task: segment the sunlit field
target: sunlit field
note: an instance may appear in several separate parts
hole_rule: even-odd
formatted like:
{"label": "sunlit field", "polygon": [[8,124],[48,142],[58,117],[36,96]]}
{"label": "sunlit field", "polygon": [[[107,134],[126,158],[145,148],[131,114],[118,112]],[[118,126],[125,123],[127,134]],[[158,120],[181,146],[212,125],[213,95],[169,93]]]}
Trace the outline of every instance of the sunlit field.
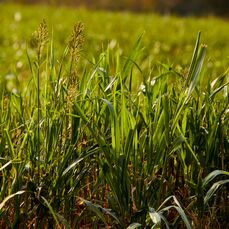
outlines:
{"label": "sunlit field", "polygon": [[[106,12],[87,11],[83,9],[76,10],[68,8],[49,8],[44,6],[38,7],[34,6],[26,7],[2,4],[0,7],[1,12],[0,19],[1,24],[0,39],[1,50],[4,49],[0,54],[0,61],[11,67],[11,71],[14,71],[15,64],[18,61],[26,62],[25,50],[30,44],[31,35],[37,26],[38,22],[44,18],[47,21],[50,34],[54,36],[56,53],[61,54],[67,44],[72,27],[76,21],[82,21],[85,25],[85,33],[84,54],[86,58],[91,59],[96,56],[102,51],[102,47],[106,48],[109,43],[111,49],[119,47],[123,51],[122,55],[127,56],[138,36],[144,32],[143,42],[142,46],[144,49],[141,53],[140,64],[147,69],[150,63],[154,64],[162,62],[173,64],[175,66],[179,65],[185,67],[190,59],[197,32],[202,30],[202,39],[208,46],[207,53],[206,66],[210,72],[220,73],[225,69],[228,64],[229,47],[228,40],[229,36],[228,31],[228,21],[215,18],[179,18],[172,16],[161,16],[149,14],[131,14],[127,12],[118,13]],[[5,72],[9,71],[9,67],[3,70]],[[1,73],[3,67],[1,65]]]}
{"label": "sunlit field", "polygon": [[0,228],[7,228],[199,228],[227,228],[229,220],[229,69],[229,42],[228,21],[213,17],[203,18],[167,16],[152,14],[136,14],[124,12],[89,11],[85,9],[55,8],[40,6],[1,5],[0,10],[0,204]]}

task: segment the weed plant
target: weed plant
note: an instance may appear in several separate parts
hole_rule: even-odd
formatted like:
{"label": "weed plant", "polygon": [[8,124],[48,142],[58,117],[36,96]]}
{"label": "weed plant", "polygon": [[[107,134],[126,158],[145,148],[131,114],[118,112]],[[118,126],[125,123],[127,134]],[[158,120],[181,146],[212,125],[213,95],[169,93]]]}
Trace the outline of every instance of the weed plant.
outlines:
{"label": "weed plant", "polygon": [[77,70],[84,37],[84,28],[81,22],[75,25],[68,45],[60,58],[55,57],[54,39],[48,35],[46,22],[42,21],[34,35],[34,51],[37,55],[32,55],[29,47],[27,54],[30,72],[27,82],[18,81],[18,87],[10,91],[2,81],[1,91],[0,130],[0,228],[160,228],[224,228],[228,227],[229,137],[229,78],[228,71],[212,80],[204,69],[204,62],[207,46],[200,44],[200,34],[198,34],[189,69],[179,72],[172,66],[164,64],[158,65],[158,75],[151,68],[143,72],[137,62],[142,50],[141,42],[143,35],[138,38],[127,58],[123,58],[119,48],[113,49],[109,46],[89,62],[84,71]]}

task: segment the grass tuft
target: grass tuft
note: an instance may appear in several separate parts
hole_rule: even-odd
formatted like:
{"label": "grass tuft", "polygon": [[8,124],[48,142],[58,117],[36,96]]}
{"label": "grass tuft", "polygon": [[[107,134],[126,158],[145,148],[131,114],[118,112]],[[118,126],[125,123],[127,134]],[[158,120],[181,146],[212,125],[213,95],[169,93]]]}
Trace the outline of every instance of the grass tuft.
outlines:
{"label": "grass tuft", "polygon": [[102,52],[92,58],[87,57],[84,72],[79,69],[79,60],[84,41],[84,25],[80,22],[74,25],[71,37],[62,56],[56,56],[53,34],[50,39],[46,23],[43,19],[35,33],[35,56],[28,46],[27,54],[28,60],[27,82],[17,91],[9,91],[6,84],[2,85],[1,93],[0,133],[0,227],[31,228],[99,228],[103,227],[122,228],[157,228],[161,227],[182,228],[215,228],[219,225],[228,227],[228,150],[229,142],[228,133],[229,129],[228,94],[228,71],[218,77],[212,79],[205,68],[206,46],[200,44],[200,33],[198,33],[188,73],[168,64],[155,64],[158,68],[157,74],[150,67],[143,70],[138,62],[142,54],[143,35],[139,36],[128,56],[121,53],[119,45],[103,47]]}

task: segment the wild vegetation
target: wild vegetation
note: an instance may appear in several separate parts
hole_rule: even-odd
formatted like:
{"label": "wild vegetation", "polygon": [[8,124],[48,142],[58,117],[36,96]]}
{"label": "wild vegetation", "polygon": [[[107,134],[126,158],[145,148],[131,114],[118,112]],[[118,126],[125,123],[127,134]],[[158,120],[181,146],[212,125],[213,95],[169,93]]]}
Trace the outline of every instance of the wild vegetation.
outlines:
{"label": "wild vegetation", "polygon": [[[148,68],[142,47],[148,32],[139,35],[128,53],[125,57],[119,45],[109,42],[101,47],[102,51],[96,50],[93,58],[82,50],[90,38],[85,37],[84,26],[81,22],[75,23],[65,49],[55,42],[56,34],[49,30],[45,20],[42,20],[25,49],[26,59],[22,59],[23,66],[16,69],[14,74],[1,75],[0,106],[0,222],[1,228],[151,228],[228,228],[229,202],[228,191],[229,171],[229,75],[225,65],[225,71],[219,74],[222,65],[209,67],[205,64],[207,45],[201,44],[199,32],[189,62],[175,65],[148,61]],[[7,65],[2,67],[3,72],[7,70]]]}
{"label": "wild vegetation", "polygon": [[[25,73],[28,69],[28,64],[26,54],[26,50],[31,49],[33,46],[31,35],[38,23],[44,18],[47,20],[51,38],[53,33],[55,49],[55,55],[58,59],[63,52],[64,48],[67,44],[72,25],[77,21],[81,21],[86,25],[85,32],[86,39],[79,68],[83,71],[85,65],[89,65],[87,59],[91,60],[102,52],[102,47],[110,46],[110,50],[119,49],[123,58],[127,56],[138,36],[145,31],[145,35],[142,39],[142,50],[138,62],[142,70],[147,72],[149,67],[157,64],[164,63],[172,65],[178,69],[185,69],[190,59],[195,41],[195,35],[202,30],[202,38],[208,46],[205,68],[209,77],[216,77],[226,70],[228,63],[228,56],[229,50],[228,41],[228,21],[217,18],[178,18],[174,16],[161,16],[153,14],[142,14],[118,13],[99,11],[88,11],[82,8],[77,10],[69,8],[52,8],[44,6],[30,6],[10,5],[0,4],[0,9],[2,13],[0,15],[1,28],[0,33],[0,45],[2,52],[0,52],[0,59],[1,63],[0,70],[2,77],[12,73],[18,75],[20,79],[26,77]],[[32,12],[40,12],[36,15]],[[155,69],[155,74],[157,74],[157,69]]]}

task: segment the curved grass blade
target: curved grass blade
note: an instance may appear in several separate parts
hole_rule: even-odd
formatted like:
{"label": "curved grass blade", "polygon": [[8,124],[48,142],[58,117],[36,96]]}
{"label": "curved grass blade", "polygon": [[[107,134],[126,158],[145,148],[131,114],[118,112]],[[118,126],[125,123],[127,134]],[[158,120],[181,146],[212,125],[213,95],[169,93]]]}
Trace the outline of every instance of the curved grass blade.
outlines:
{"label": "curved grass blade", "polygon": [[214,170],[214,171],[207,175],[203,180],[203,185],[202,183],[203,187],[204,187],[209,183],[215,178],[220,175],[225,175],[229,176],[229,172],[221,170]]}
{"label": "curved grass blade", "polygon": [[211,198],[218,189],[223,185],[227,183],[229,183],[229,179],[225,180],[222,180],[215,183],[214,183],[207,193],[204,198],[204,205],[206,205]]}
{"label": "curved grass blade", "polygon": [[6,203],[8,201],[14,197],[18,195],[23,195],[21,194],[25,193],[25,191],[19,191],[15,193],[10,195],[3,200],[0,204],[0,210],[2,210],[2,209]]}
{"label": "curved grass blade", "polygon": [[12,160],[9,161],[1,167],[0,166],[0,171],[1,171],[7,167],[11,164],[12,164]]}
{"label": "curved grass blade", "polygon": [[110,209],[107,209],[97,204],[94,204],[90,201],[84,199],[80,197],[78,197],[81,201],[85,203],[88,208],[92,211],[103,221],[106,226],[107,224],[107,223],[103,213],[107,214],[113,218],[117,223],[121,224],[119,220],[113,212],[112,213]]}
{"label": "curved grass blade", "polygon": [[162,212],[167,211],[172,208],[175,208],[181,217],[187,228],[188,229],[192,229],[191,225],[186,215],[179,202],[175,196],[169,196],[160,206],[158,209],[163,208],[161,207],[171,199],[173,199],[173,201],[174,201],[176,205],[171,205],[162,209],[159,211],[157,212],[160,213],[164,213]]}
{"label": "curved grass blade", "polygon": [[138,223],[134,223],[130,224],[127,228],[128,229],[133,229],[141,227],[142,225]]}

